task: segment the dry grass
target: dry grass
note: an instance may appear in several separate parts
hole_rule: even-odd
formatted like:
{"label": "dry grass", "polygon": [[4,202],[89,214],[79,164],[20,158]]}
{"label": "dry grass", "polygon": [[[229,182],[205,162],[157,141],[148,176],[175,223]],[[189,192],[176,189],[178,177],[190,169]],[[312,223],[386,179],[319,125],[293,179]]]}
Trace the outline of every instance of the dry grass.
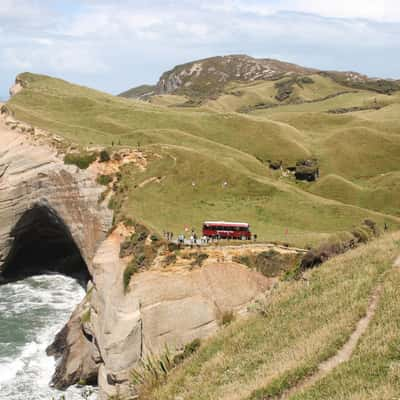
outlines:
{"label": "dry grass", "polygon": [[[331,260],[319,268],[309,272],[306,276],[307,280],[295,283],[281,283],[278,289],[271,295],[266,317],[254,316],[246,320],[234,323],[204,345],[196,355],[181,366],[171,375],[166,385],[153,392],[152,399],[171,399],[181,396],[186,400],[193,399],[199,400],[218,399],[223,400],[262,399],[270,395],[277,395],[315,370],[320,362],[330,357],[346,342],[358,321],[365,314],[371,294],[382,277],[384,272],[392,268],[392,262],[399,249],[398,242],[400,234],[388,236]],[[357,387],[362,387],[362,380],[370,374],[363,373]],[[370,342],[364,348],[365,352],[373,347]],[[381,314],[381,307],[378,312],[381,316],[376,318],[385,318],[386,312]],[[332,384],[340,388],[341,384],[333,379]],[[309,399],[323,398],[320,393]],[[390,337],[394,331],[388,330],[386,337]],[[395,294],[393,291],[391,301],[394,301]],[[394,285],[392,291],[398,290]],[[356,363],[353,373],[357,371]],[[386,341],[380,340],[383,346]]]}

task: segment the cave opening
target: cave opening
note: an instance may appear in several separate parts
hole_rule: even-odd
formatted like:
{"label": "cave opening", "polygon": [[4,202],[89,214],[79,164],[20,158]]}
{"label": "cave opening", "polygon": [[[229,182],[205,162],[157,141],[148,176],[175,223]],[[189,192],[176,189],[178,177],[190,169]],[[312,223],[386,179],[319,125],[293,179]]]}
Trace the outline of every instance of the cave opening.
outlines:
{"label": "cave opening", "polygon": [[36,204],[22,215],[9,235],[13,238],[13,243],[3,266],[1,276],[2,280],[8,282],[19,280],[30,276],[57,273],[73,277],[85,286],[90,278],[89,270],[68,227],[56,211],[47,205]]}

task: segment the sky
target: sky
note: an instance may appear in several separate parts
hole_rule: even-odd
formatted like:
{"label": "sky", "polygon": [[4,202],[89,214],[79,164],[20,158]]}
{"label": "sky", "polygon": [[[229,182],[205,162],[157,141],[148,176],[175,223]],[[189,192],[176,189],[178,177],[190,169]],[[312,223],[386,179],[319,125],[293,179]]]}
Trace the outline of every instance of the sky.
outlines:
{"label": "sky", "polygon": [[376,77],[400,78],[400,3],[396,0],[136,0],[0,0],[0,99],[7,99],[8,91],[17,74],[26,71],[50,75],[115,94],[143,83],[155,83],[163,72],[178,64],[215,55],[242,54],[263,58],[274,58],[320,69],[353,70]]}

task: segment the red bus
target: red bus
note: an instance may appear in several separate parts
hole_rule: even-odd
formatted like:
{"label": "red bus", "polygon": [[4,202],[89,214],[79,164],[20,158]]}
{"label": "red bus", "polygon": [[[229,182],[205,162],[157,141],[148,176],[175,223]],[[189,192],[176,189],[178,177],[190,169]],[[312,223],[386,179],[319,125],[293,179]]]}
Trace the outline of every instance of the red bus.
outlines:
{"label": "red bus", "polygon": [[250,240],[251,236],[250,227],[248,223],[233,222],[217,221],[207,221],[203,223],[203,236],[214,238],[229,239],[233,239]]}

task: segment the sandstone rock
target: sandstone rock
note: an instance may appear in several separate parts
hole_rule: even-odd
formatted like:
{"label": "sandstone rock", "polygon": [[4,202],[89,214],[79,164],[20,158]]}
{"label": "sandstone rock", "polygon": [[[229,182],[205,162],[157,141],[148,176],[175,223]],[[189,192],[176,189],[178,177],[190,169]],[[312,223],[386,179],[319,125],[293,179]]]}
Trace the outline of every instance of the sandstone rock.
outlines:
{"label": "sandstone rock", "polygon": [[14,96],[23,90],[24,86],[22,85],[24,85],[22,81],[18,79],[16,79],[15,84],[10,88],[9,93],[11,97]]}

